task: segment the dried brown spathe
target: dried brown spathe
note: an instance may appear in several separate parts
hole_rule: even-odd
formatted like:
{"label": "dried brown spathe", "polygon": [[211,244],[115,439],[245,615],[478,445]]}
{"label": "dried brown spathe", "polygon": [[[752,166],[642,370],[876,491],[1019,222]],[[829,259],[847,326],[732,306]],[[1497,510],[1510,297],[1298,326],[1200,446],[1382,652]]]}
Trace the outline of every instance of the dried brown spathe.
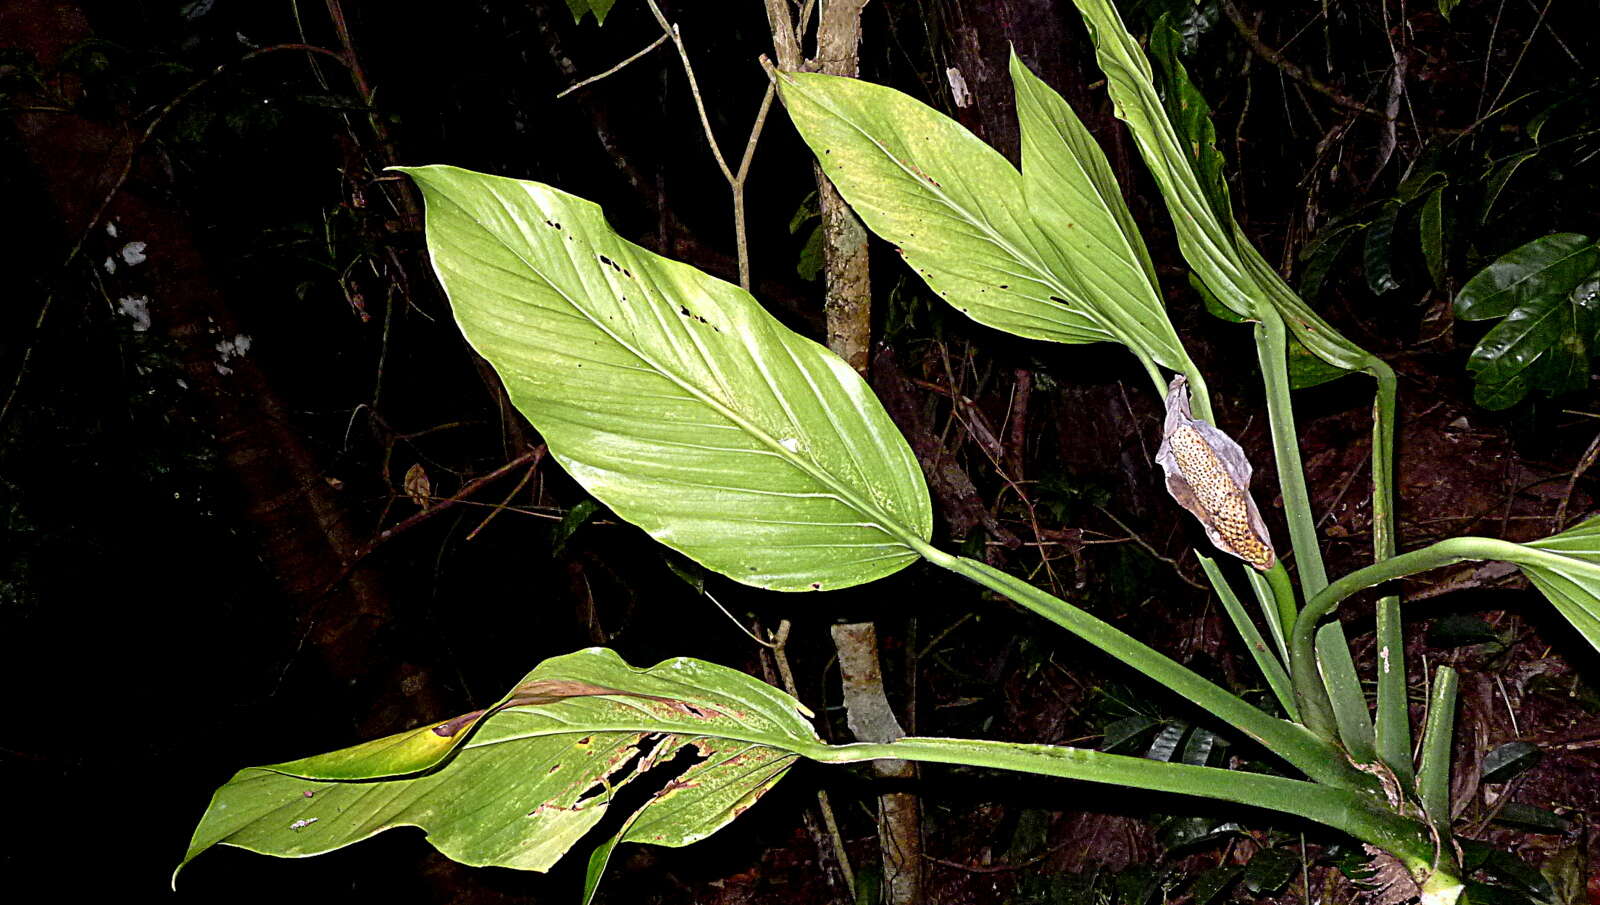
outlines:
{"label": "dried brown spathe", "polygon": [[1165,472],[1167,488],[1176,501],[1199,519],[1216,548],[1244,560],[1264,572],[1275,564],[1275,555],[1269,535],[1248,489],[1253,471],[1240,445],[1210,424],[1193,418],[1186,378],[1178,374],[1169,385],[1163,439],[1155,459]]}

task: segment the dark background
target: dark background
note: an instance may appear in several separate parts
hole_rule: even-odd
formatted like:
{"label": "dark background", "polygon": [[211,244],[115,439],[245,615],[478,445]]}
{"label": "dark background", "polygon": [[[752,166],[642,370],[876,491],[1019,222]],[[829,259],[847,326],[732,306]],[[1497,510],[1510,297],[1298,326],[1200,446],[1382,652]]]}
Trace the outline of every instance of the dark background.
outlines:
{"label": "dark background", "polygon": [[[642,48],[661,32],[641,0],[620,0],[602,28],[555,0],[438,4],[417,12],[373,2],[63,2],[0,1],[0,178],[9,226],[0,332],[0,468],[0,786],[8,809],[3,874],[82,892],[160,896],[211,791],[239,768],[327,750],[484,705],[545,657],[604,643],[636,665],[688,654],[763,673],[758,648],[672,569],[684,561],[599,509],[551,462],[514,468],[426,518],[411,494],[434,504],[516,459],[538,441],[461,339],[424,257],[412,187],[381,172],[388,164],[446,163],[549,183],[600,203],[624,237],[736,280],[728,190],[712,159],[670,45],[563,99],[555,93]],[[1552,230],[1597,234],[1592,4],[1465,0],[1446,20],[1435,3],[1239,4],[1237,26],[1218,3],[1121,3],[1135,34],[1171,8],[1190,39],[1189,69],[1213,105],[1240,221],[1294,282],[1323,269],[1317,309],[1402,374],[1402,546],[1467,532],[1529,540],[1589,513],[1599,403],[1587,390],[1491,413],[1475,406],[1463,361],[1484,329],[1451,319],[1450,294],[1492,257]],[[1128,354],[1110,347],[1052,347],[1001,336],[934,305],[884,248],[874,246],[879,351],[872,380],[906,431],[971,476],[968,498],[940,501],[939,542],[1023,574],[1243,691],[1252,677],[1186,550],[1197,537],[1150,474],[1160,408]],[[709,587],[746,624],[791,620],[800,693],[830,737],[847,737],[826,627],[841,618],[879,621],[892,697],[915,732],[1092,745],[1115,718],[1196,719],[1061,633],[917,565],[869,588],[801,598],[758,592],[712,577]],[[877,0],[865,10],[861,73],[944,109],[1015,160],[1017,139],[1005,69],[1007,43],[1072,102],[1105,145],[1158,260],[1175,322],[1212,382],[1221,422],[1258,462],[1258,498],[1283,537],[1248,330],[1210,318],[1188,284],[1152,185],[1112,116],[1074,9],[1064,0]],[[1244,828],[1210,845],[1172,850],[1168,814],[1217,816],[1216,807],[975,771],[932,769],[922,780],[930,877],[939,902],[1050,901],[1137,868],[1161,874],[1181,898],[1203,868],[1298,844],[1300,827],[1239,813]],[[1572,817],[1597,806],[1595,656],[1514,578],[1466,575],[1411,611],[1411,674],[1444,661],[1463,670],[1460,763],[1519,737],[1546,748],[1542,764],[1499,794]],[[875,847],[868,773],[802,767],[730,832],[685,850],[623,850],[602,893],[613,901],[843,901],[801,815],[829,787],[857,867],[870,873]],[[188,900],[570,901],[579,879],[571,864],[547,877],[456,867],[402,830],[322,858],[292,863],[219,848],[188,868],[178,895]],[[777,106],[760,140],[747,190],[754,293],[796,331],[821,336],[820,284],[805,274],[810,158]],[[1298,397],[1310,480],[1334,572],[1360,565],[1370,547],[1365,442],[1371,385],[1349,377]],[[718,140],[737,158],[766,84],[755,58],[772,47],[760,3],[664,3],[690,50]],[[1385,243],[1359,236],[1340,256],[1302,257],[1340,223],[1373,223],[1419,165],[1445,171],[1454,217],[1442,286],[1431,279],[1407,207]],[[1505,827],[1474,784],[1459,829],[1538,864],[1588,837]],[[1554,108],[1568,137],[1533,155],[1486,216],[1483,190],[1497,164],[1532,146],[1530,122]],[[999,435],[1026,500],[1000,481],[966,425],[978,421]],[[342,49],[331,13],[342,13],[369,99],[340,62],[290,44]],[[1319,856],[1330,839],[1312,833],[1313,885],[1340,902],[1355,894]],[[1465,613],[1489,634],[1433,632],[1445,612]],[[958,108],[945,72],[959,68],[975,102]],[[1357,617],[1358,659],[1370,657],[1370,626]]]}

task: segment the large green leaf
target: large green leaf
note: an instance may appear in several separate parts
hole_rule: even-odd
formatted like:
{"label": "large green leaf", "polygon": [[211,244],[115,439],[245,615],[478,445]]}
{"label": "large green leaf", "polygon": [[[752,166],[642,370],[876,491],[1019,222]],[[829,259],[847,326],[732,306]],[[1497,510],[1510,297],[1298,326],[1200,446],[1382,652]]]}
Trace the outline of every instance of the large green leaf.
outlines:
{"label": "large green leaf", "polygon": [[1468,369],[1476,381],[1475,401],[1489,409],[1503,409],[1518,403],[1533,387],[1552,395],[1581,390],[1587,386],[1597,327],[1600,322],[1600,249],[1584,235],[1555,234],[1537,239],[1507,253],[1471,278],[1458,295],[1454,306],[1458,317],[1465,320],[1505,318],[1482,338],[1469,357]]}
{"label": "large green leaf", "polygon": [[1273,307],[1304,346],[1327,363],[1350,370],[1380,369],[1383,363],[1338,333],[1304,303],[1260,257],[1232,217],[1220,152],[1215,147],[1208,106],[1177,57],[1178,41],[1165,23],[1158,22],[1151,49],[1161,63],[1165,103],[1157,88],[1151,64],[1109,0],[1073,0],[1088,27],[1117,117],[1127,123],[1141,155],[1156,181],[1171,216],[1182,254],[1219,300],[1242,318],[1261,319],[1260,305]]}
{"label": "large green leaf", "polygon": [[1596,649],[1600,651],[1600,515],[1555,535],[1526,545],[1531,548],[1558,553],[1568,561],[1553,557],[1536,563],[1518,562],[1519,566],[1532,583],[1541,590],[1557,609]]}
{"label": "large green leaf", "polygon": [[[826,745],[816,737],[800,704],[788,695],[735,670],[688,658],[671,659],[646,670],[629,666],[609,649],[594,648],[544,661],[493,708],[333,753],[241,771],[214,794],[178,870],[213,846],[226,845],[280,857],[304,857],[332,851],[392,828],[415,825],[442,854],[467,864],[545,871],[582,840],[594,844],[585,886],[589,894],[618,841],[683,846],[710,835],[736,818],[779,780],[799,756],[830,763],[853,763],[886,758],[986,767],[1219,799],[1319,821],[1376,844],[1395,847],[1424,864],[1432,854],[1428,838],[1412,823],[1384,810],[1370,794],[1274,776],[1050,745],[959,739],[908,737],[889,744]],[[618,829],[601,839],[594,831],[618,800],[637,801],[609,822]]]}
{"label": "large green leaf", "polygon": [[430,256],[466,338],[499,372],[514,403],[542,433],[553,455],[590,493],[622,517],[715,571],[751,585],[782,590],[842,588],[892,574],[917,557],[912,548],[931,533],[931,508],[923,476],[911,451],[861,377],[825,348],[784,328],[740,288],[618,238],[596,205],[541,184],[434,166],[405,169],[424,190]]}
{"label": "large green leaf", "polygon": [[[1075,0],[1090,32],[1117,116],[1128,124],[1136,144],[1170,211],[1182,254],[1220,301],[1239,316],[1255,320],[1261,299],[1235,248],[1233,234],[1216,212],[1225,202],[1226,183],[1221,180],[1220,157],[1209,141],[1213,138],[1199,92],[1194,91],[1175,56],[1164,59],[1172,111],[1171,115],[1157,92],[1151,64],[1107,0]],[[1181,135],[1176,124],[1205,125],[1199,134]],[[1179,43],[1175,39],[1159,41],[1156,46],[1171,52]],[[1209,177],[1204,182],[1196,175],[1196,166]]]}
{"label": "large green leaf", "polygon": [[1184,352],[1164,309],[1153,264],[1103,151],[1063,98],[1027,68],[1013,50],[1010,61],[1020,127],[1023,197],[1059,262],[1067,268],[1082,297],[1126,335],[1136,338],[1157,360],[1176,368],[1167,358],[1181,363]]}
{"label": "large green leaf", "polygon": [[[799,755],[821,746],[799,702],[737,670],[683,657],[646,669],[633,668],[608,649],[594,648],[545,661],[527,675],[506,700],[510,703],[470,726],[472,715],[318,757],[242,770],[216,792],[194,835],[182,864],[219,843],[286,858],[329,852],[395,827],[419,826],[438,850],[458,862],[542,871],[549,868],[604,818],[618,792],[659,766],[675,775],[627,816],[618,839],[681,847],[709,835],[736,818],[779,780]],[[444,753],[391,757],[392,750],[414,751],[419,735],[448,740]]]}
{"label": "large green leaf", "polygon": [[1506,253],[1471,278],[1462,288],[1455,301],[1455,313],[1458,318],[1471,321],[1501,318],[1541,297],[1566,294],[1600,265],[1600,251],[1592,240],[1580,234],[1558,233],[1538,238]]}
{"label": "large green leaf", "polygon": [[[936,294],[981,323],[1025,337],[1070,343],[1114,341],[1128,346],[1147,360],[1180,370],[1188,360],[1148,281],[1147,260],[1109,200],[1117,195],[1107,167],[1064,157],[1065,148],[1080,142],[1081,124],[1057,116],[1066,106],[1036,79],[1018,90],[1032,158],[1041,162],[1031,196],[1022,175],[996,151],[953,120],[899,91],[857,80],[812,73],[779,73],[775,76],[789,115],[826,173],[869,228],[893,244]],[[1063,194],[1046,214],[1052,228],[1084,230],[1082,240],[1048,236],[1030,205],[1044,184]]]}

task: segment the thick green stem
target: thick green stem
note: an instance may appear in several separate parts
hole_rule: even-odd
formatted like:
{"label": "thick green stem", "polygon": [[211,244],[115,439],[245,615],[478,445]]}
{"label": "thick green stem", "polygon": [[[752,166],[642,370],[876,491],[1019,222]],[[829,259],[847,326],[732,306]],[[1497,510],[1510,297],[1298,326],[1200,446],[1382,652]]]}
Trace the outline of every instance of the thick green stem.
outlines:
{"label": "thick green stem", "polygon": [[1269,309],[1261,312],[1256,328],[1258,356],[1265,386],[1271,432],[1284,508],[1302,590],[1308,598],[1320,592],[1328,583],[1318,541],[1296,433],[1287,365],[1287,331],[1281,316]]}
{"label": "thick green stem", "polygon": [[[1291,655],[1290,664],[1291,683],[1301,724],[1319,737],[1331,742],[1340,737],[1336,713],[1315,663],[1309,668],[1296,663]],[[1280,561],[1264,574],[1279,618],[1283,625],[1294,626],[1298,621],[1298,608],[1293,587]]]}
{"label": "thick green stem", "polygon": [[1188,382],[1191,396],[1191,408],[1193,413],[1197,418],[1215,426],[1215,419],[1211,404],[1208,386],[1203,375],[1197,366],[1191,361],[1186,361],[1184,372]]}
{"label": "thick green stem", "polygon": [[1416,781],[1419,799],[1428,818],[1442,835],[1449,835],[1451,819],[1449,788],[1454,721],[1457,699],[1457,675],[1452,668],[1441,666],[1436,672],[1423,734],[1421,765]]}
{"label": "thick green stem", "polygon": [[1373,722],[1341,622],[1333,621],[1320,626],[1316,639],[1318,669],[1337,725],[1339,738],[1352,759],[1358,764],[1369,765],[1376,759]]}
{"label": "thick green stem", "polygon": [[1265,574],[1265,578],[1271,591],[1273,601],[1280,623],[1286,626],[1291,626],[1295,623],[1299,609],[1294,588],[1281,561],[1277,561]]}
{"label": "thick green stem", "polygon": [[1372,357],[1365,370],[1376,379],[1377,387],[1374,400],[1371,461],[1372,469],[1372,528],[1375,560],[1380,561],[1393,557],[1396,552],[1396,537],[1393,480],[1393,465],[1397,385],[1394,371],[1382,361]]}
{"label": "thick green stem", "polygon": [[1223,769],[1156,761],[1089,750],[1043,745],[975,740],[909,737],[891,743],[818,746],[820,750],[802,752],[813,759],[836,763],[892,758],[915,761],[987,767],[1223,800],[1272,810],[1328,825],[1391,852],[1409,862],[1433,858],[1434,848],[1426,827],[1384,808],[1374,796],[1303,781]]}
{"label": "thick green stem", "polygon": [[1307,603],[1294,630],[1291,646],[1292,671],[1299,669],[1301,663],[1314,663],[1314,637],[1317,623],[1328,616],[1346,599],[1358,591],[1392,580],[1460,562],[1472,560],[1498,560],[1526,566],[1544,567],[1566,573],[1576,573],[1600,582],[1600,566],[1558,553],[1508,541],[1468,536],[1447,539],[1418,550],[1396,556],[1348,574],[1332,583]]}
{"label": "thick green stem", "polygon": [[1286,659],[1279,660],[1233,590],[1221,569],[1211,557],[1197,553],[1197,558],[1240,636],[1280,705],[1291,720],[1299,721],[1300,717],[1286,668]]}
{"label": "thick green stem", "polygon": [[[1403,624],[1399,596],[1390,595],[1380,599],[1376,605],[1377,697],[1375,712],[1376,748],[1378,756],[1395,774],[1405,789],[1413,789],[1415,780],[1412,764],[1412,748],[1404,653]],[[1377,380],[1373,411],[1371,464],[1372,476],[1372,526],[1375,563],[1395,556],[1396,540],[1393,480],[1393,462],[1395,435],[1396,377],[1391,367],[1373,357],[1365,370]]]}
{"label": "thick green stem", "polygon": [[999,593],[1078,636],[1182,696],[1243,732],[1314,780],[1342,788],[1371,790],[1376,786],[1372,777],[1354,768],[1338,748],[1299,725],[1271,716],[1130,636],[1082,610],[1015,577],[980,562],[947,554],[924,544],[918,550],[927,560]]}

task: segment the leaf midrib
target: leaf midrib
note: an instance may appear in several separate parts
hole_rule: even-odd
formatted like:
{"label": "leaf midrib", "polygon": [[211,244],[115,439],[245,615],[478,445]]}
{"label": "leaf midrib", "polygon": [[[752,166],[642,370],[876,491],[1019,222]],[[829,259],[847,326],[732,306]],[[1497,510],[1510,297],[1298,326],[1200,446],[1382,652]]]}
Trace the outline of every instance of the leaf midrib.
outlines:
{"label": "leaf midrib", "polygon": [[[874,522],[876,527],[898,540],[914,553],[916,548],[907,540],[916,536],[914,532],[875,506],[863,500],[848,487],[806,458],[798,456],[735,410],[662,365],[612,331],[509,243],[477,218],[473,213],[447,193],[437,192],[439,196],[448,201],[484,234],[511,254],[541,280],[577,313],[654,372],[666,378],[691,396],[738,426],[766,446],[780,458],[829,489],[838,501],[855,509]],[[641,279],[640,285],[650,305],[659,306],[660,294],[653,284],[647,287]],[[623,249],[609,249],[621,256],[623,251],[635,266],[640,266],[629,243],[616,236]],[[594,251],[596,243],[590,238],[585,243]],[[774,337],[774,341],[782,343],[783,337]]]}
{"label": "leaf midrib", "polygon": [[[983,219],[977,218],[964,206],[957,203],[932,182],[920,178],[881,142],[833,105],[806,89],[796,80],[797,90],[806,91],[812,102],[827,110],[874,146],[916,185],[928,192],[951,210],[958,212],[962,220],[979,229],[990,242],[1032,270],[1031,278],[1046,286],[1063,299],[1079,295],[1061,284],[1050,270],[1035,256],[1023,254]],[[1049,299],[1039,300],[1078,314],[1102,329],[1118,342],[1123,340],[1116,329],[1104,321],[1092,307],[1053,303]],[[1013,168],[1013,172],[1020,182],[1021,173]]]}
{"label": "leaf midrib", "polygon": [[[1587,241],[1570,252],[1534,270],[1528,271],[1485,296],[1479,304],[1486,304],[1489,299],[1512,294],[1524,284],[1562,265],[1581,254],[1595,250],[1595,242]],[[1530,299],[1513,304],[1504,317],[1508,317],[1516,310],[1533,304],[1537,299]],[[1475,320],[1492,319],[1492,316],[1471,319]],[[1580,278],[1577,282],[1581,284],[1583,280]]]}

